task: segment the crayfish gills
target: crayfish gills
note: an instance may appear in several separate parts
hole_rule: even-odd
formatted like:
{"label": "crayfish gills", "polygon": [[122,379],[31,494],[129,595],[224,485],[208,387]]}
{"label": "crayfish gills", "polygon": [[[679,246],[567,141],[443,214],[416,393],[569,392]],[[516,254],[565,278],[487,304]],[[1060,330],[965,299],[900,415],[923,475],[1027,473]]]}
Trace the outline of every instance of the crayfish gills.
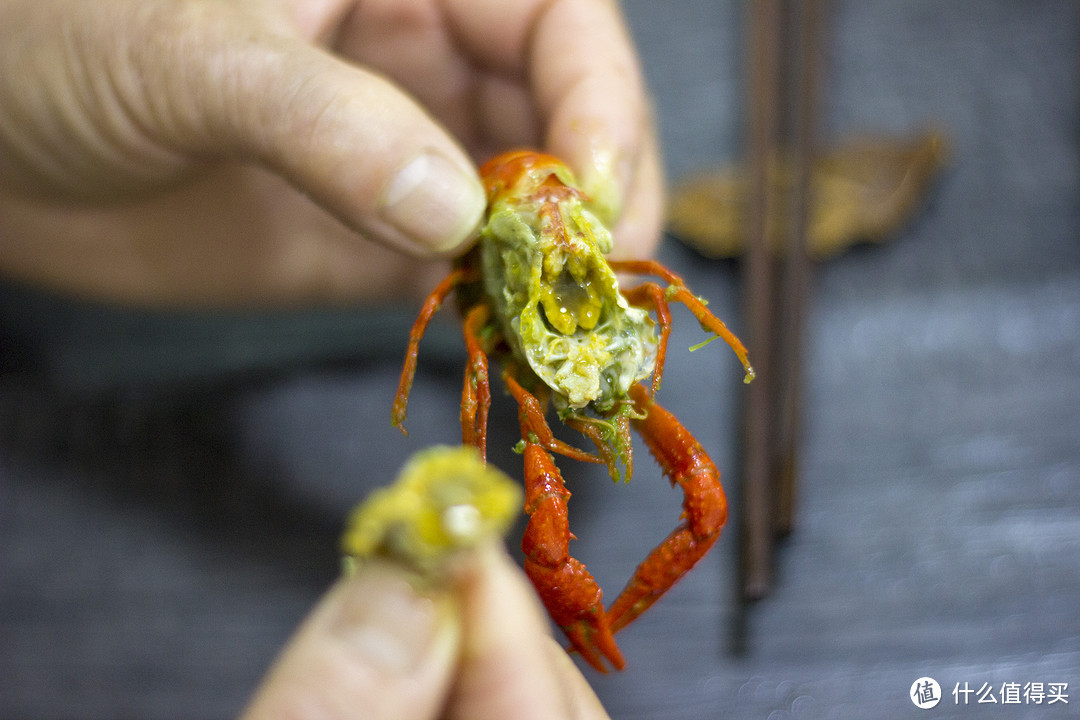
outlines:
{"label": "crayfish gills", "polygon": [[[461,417],[463,442],[486,454],[487,420],[490,404],[489,355],[500,360],[503,383],[518,403],[525,468],[525,512],[530,516],[522,544],[526,571],[551,616],[583,658],[600,671],[626,666],[612,635],[638,617],[707,553],[726,522],[727,507],[717,468],[702,447],[672,414],[653,401],[661,382],[671,324],[669,303],[682,302],[706,331],[725,340],[743,363],[748,383],[754,375],[742,343],[686,287],[681,278],[654,261],[607,261],[613,239],[566,166],[555,157],[530,151],[516,151],[496,157],[481,168],[488,195],[487,217],[476,244],[428,297],[413,327],[391,421],[404,432],[407,400],[416,369],[419,343],[432,316],[454,291],[463,317],[463,334],[468,355],[462,396]],[[584,565],[570,555],[567,503],[570,496],[551,454],[605,464],[614,479],[629,478],[633,471],[630,426],[636,427],[667,477],[685,493],[680,525],[647,556],[617,599],[606,609],[599,586]],[[594,455],[555,438],[544,416],[550,404],[562,422],[582,433],[597,447]],[[621,290],[615,272],[658,278]]]}

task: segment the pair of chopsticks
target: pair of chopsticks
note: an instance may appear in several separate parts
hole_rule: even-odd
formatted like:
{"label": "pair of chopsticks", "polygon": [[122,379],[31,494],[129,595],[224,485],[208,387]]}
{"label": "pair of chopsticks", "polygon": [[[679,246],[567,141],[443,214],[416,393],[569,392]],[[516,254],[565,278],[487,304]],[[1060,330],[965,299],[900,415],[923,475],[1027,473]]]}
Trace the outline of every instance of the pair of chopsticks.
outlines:
{"label": "pair of chopsticks", "polygon": [[[744,336],[758,377],[748,386],[743,411],[742,525],[740,542],[741,589],[745,600],[756,600],[768,594],[773,580],[775,539],[792,531],[797,488],[798,454],[801,431],[803,336],[811,267],[806,243],[811,189],[811,169],[816,149],[816,117],[820,100],[821,48],[826,0],[755,0],[749,4],[749,48],[748,166],[751,172],[747,227],[747,239],[742,265]],[[769,166],[785,153],[794,158],[794,182],[787,192],[769,180]],[[769,242],[778,231],[786,235],[779,244]]]}

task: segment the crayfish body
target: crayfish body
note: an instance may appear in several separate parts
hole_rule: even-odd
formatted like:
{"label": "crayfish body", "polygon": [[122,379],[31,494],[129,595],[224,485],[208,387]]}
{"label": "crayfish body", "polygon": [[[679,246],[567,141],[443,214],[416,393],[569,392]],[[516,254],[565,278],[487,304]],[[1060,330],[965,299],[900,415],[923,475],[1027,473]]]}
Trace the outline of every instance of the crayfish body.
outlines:
{"label": "crayfish body", "polygon": [[[501,361],[503,383],[518,402],[525,470],[525,510],[530,519],[522,542],[526,570],[551,616],[585,660],[602,672],[605,660],[618,670],[626,663],[612,636],[651,606],[712,547],[726,521],[727,506],[718,471],[702,447],[675,417],[653,401],[661,382],[670,328],[669,302],[683,302],[705,330],[727,341],[744,365],[747,383],[754,376],[741,342],[686,287],[678,276],[653,261],[607,261],[613,238],[566,167],[558,158],[530,151],[516,151],[496,157],[480,168],[488,193],[488,212],[477,243],[429,296],[413,327],[391,420],[404,432],[407,399],[415,373],[419,343],[431,318],[452,291],[457,293],[468,357],[463,387],[461,415],[463,443],[486,453],[487,417],[491,399],[488,357],[495,354]],[[636,427],[667,476],[684,491],[682,522],[640,565],[620,596],[605,610],[600,587],[583,564],[570,555],[567,501],[570,496],[551,453],[606,465],[613,479],[629,479],[633,471],[630,425]],[[598,449],[593,455],[555,438],[544,416],[550,402],[561,421],[588,437]],[[660,278],[620,290],[616,272]]]}

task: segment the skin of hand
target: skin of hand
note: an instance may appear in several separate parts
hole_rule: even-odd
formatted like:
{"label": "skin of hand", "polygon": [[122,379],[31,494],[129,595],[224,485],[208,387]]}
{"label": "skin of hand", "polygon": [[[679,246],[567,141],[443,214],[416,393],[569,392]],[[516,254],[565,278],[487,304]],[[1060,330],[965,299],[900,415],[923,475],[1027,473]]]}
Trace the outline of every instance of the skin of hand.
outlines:
{"label": "skin of hand", "polygon": [[655,137],[641,71],[615,0],[0,0],[0,275],[17,281],[109,301],[154,306],[284,305],[357,302],[426,292],[445,270],[445,259],[465,251],[485,205],[474,162],[514,146],[541,147],[565,159],[588,188],[615,182],[616,257],[647,257],[659,238],[663,197]]}
{"label": "skin of hand", "polygon": [[553,719],[600,720],[608,717],[583,676],[549,634],[547,622],[526,578],[498,544],[491,544],[477,550],[458,571],[450,589],[418,592],[401,569],[386,563],[369,563],[331,589],[289,642],[241,718],[245,720],[343,720],[350,718],[409,720],[439,719],[452,720],[548,720]]}
{"label": "skin of hand", "polygon": [[[621,213],[614,229],[619,257],[648,256],[658,239],[663,198],[659,159],[644,82],[615,0],[0,0],[0,275],[13,280],[103,300],[149,306],[281,305],[354,302],[425,293],[445,268],[441,261],[464,251],[483,213],[484,197],[473,162],[512,146],[539,146],[565,159],[589,188],[613,179]],[[607,717],[581,675],[546,631],[546,622],[525,580],[501,553],[485,552],[459,590],[434,597],[418,595],[396,569],[371,567],[335,587],[293,638],[247,710],[246,718],[369,717],[406,718]]]}

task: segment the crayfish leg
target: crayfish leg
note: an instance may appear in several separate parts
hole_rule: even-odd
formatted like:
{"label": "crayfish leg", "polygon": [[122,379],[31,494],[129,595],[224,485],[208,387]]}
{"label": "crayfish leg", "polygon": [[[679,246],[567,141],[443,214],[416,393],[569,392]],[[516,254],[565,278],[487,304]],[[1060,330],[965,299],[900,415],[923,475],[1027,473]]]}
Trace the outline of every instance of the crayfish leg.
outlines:
{"label": "crayfish leg", "polygon": [[544,407],[536,396],[524,389],[521,385],[509,372],[504,370],[502,379],[519,405],[519,419],[521,423],[523,439],[530,442],[530,435],[545,449],[582,462],[599,463],[605,462],[599,457],[586,452],[555,438],[544,416]]}
{"label": "crayfish leg", "polygon": [[683,303],[697,319],[702,328],[723,339],[735,353],[743,367],[745,372],[744,382],[748,383],[756,376],[749,362],[747,350],[743,344],[718,317],[708,310],[703,301],[690,292],[682,278],[658,262],[651,260],[613,260],[608,263],[616,271],[642,275],[652,275],[660,278],[669,285],[664,294],[670,300],[675,300]]}
{"label": "crayfish leg", "polygon": [[[593,442],[596,447],[601,463],[606,465],[610,477],[617,483],[621,478],[629,481],[633,475],[633,449],[630,434],[630,421],[626,415],[617,415],[613,421],[614,429],[613,438],[598,423],[587,417],[581,416],[564,418],[564,424],[580,432]],[[619,468],[621,462],[624,470],[620,476]]]}
{"label": "crayfish leg", "polygon": [[584,564],[569,555],[569,541],[571,537],[567,513],[567,502],[570,494],[548,451],[536,443],[525,441],[525,476],[526,494],[525,509],[530,518],[522,540],[522,549],[525,556],[524,569],[553,621],[563,630],[572,645],[590,665],[601,672],[607,672],[604,659],[616,669],[623,669],[625,661],[613,637],[603,603],[602,590]]}
{"label": "crayfish leg", "polygon": [[491,401],[490,383],[488,367],[488,358],[479,335],[490,316],[490,308],[485,304],[479,304],[469,310],[463,324],[463,333],[468,355],[462,392],[461,413],[462,439],[463,444],[476,447],[482,459],[486,459],[486,443],[488,418]]}
{"label": "crayfish leg", "polygon": [[660,333],[651,385],[651,392],[654,397],[659,389],[663,375],[667,349],[672,327],[669,305],[663,289],[657,283],[647,282],[623,291],[623,295],[633,305],[640,307],[651,307],[655,310],[660,328]]}
{"label": "crayfish leg", "polygon": [[645,416],[634,422],[654,457],[674,485],[678,483],[684,494],[682,523],[646,557],[622,592],[609,608],[607,613],[612,633],[620,630],[642,614],[700,560],[715,543],[727,520],[727,501],[719,479],[719,472],[700,444],[672,414],[653,402],[644,386],[639,384],[631,388],[631,397]]}
{"label": "crayfish leg", "polygon": [[408,397],[412,387],[417,366],[419,345],[433,316],[441,307],[447,296],[462,283],[472,281],[476,272],[467,268],[454,268],[427,297],[411,329],[409,341],[396,396],[392,409],[391,421],[393,426],[399,428],[404,435],[408,434],[404,425],[407,415]]}

